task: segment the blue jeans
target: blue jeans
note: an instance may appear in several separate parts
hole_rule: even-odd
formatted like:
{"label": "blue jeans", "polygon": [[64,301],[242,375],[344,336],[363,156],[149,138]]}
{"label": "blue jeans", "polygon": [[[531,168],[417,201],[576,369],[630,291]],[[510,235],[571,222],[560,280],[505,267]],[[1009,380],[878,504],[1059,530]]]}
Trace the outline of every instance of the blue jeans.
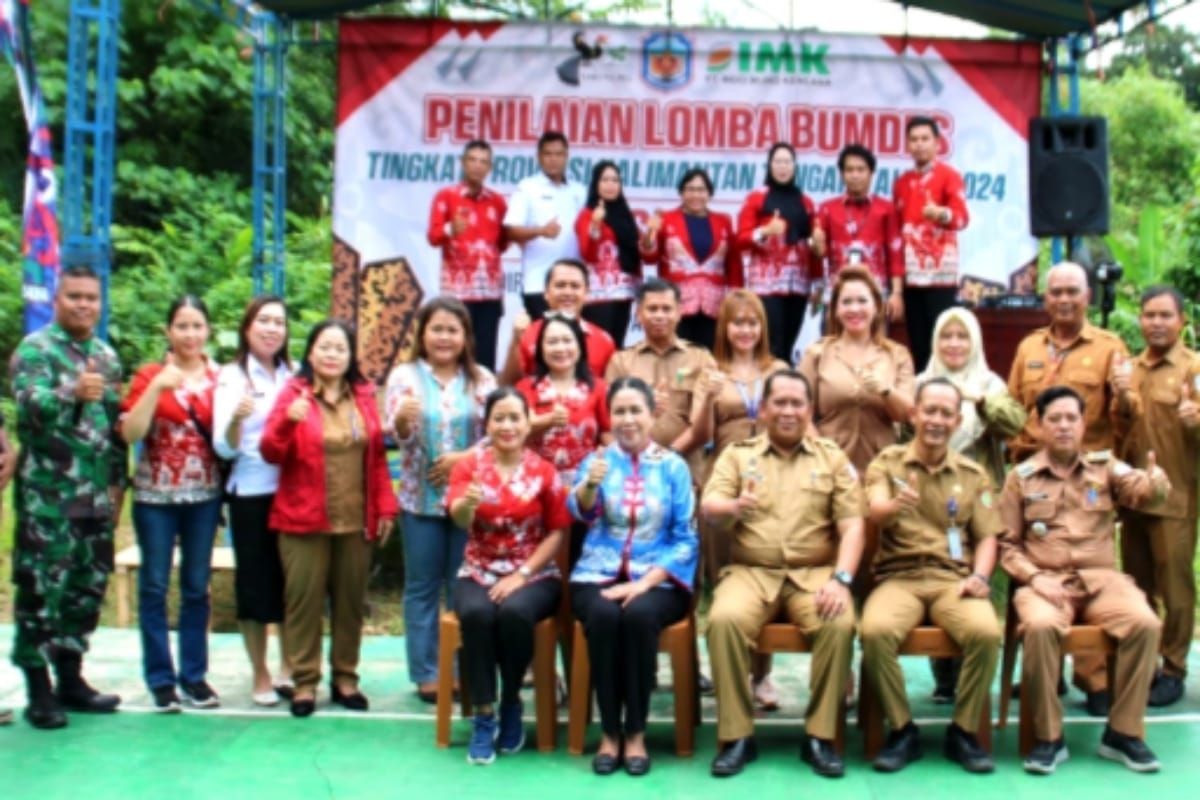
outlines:
{"label": "blue jeans", "polygon": [[404,511],[401,520],[405,573],[405,583],[403,595],[406,650],[410,679],[415,683],[429,683],[437,680],[438,630],[439,603],[443,588],[448,606],[451,601],[455,578],[462,561],[467,537],[466,531],[458,527],[447,517],[417,515]]}
{"label": "blue jeans", "polygon": [[[149,689],[202,682],[205,678],[208,664],[207,637],[210,608],[209,585],[212,552],[221,503],[219,497],[205,502],[164,505],[134,502],[133,521],[142,559],[139,575],[138,594],[144,677]],[[166,604],[173,552],[178,537],[180,549],[180,606],[178,628],[180,671],[176,675],[170,648]]]}

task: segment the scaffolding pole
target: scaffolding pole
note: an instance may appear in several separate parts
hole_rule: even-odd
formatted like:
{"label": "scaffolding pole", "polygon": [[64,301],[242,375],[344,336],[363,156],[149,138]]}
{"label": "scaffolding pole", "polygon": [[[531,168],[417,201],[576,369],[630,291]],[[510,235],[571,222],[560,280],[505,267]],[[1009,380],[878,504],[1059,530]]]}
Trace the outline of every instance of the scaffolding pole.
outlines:
{"label": "scaffolding pole", "polygon": [[252,194],[253,202],[253,281],[256,296],[267,291],[283,297],[284,283],[287,185],[286,144],[287,81],[286,64],[289,35],[286,26],[273,14],[261,13],[254,17],[253,156]]}

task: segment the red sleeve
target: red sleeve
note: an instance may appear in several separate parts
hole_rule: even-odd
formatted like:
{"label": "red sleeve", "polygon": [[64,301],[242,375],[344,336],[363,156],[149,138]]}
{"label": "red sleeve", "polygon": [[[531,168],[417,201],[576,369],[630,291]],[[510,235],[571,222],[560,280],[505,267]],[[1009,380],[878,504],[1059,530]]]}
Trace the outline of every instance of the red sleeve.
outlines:
{"label": "red sleeve", "polygon": [[903,205],[903,194],[906,188],[907,180],[907,172],[896,179],[893,188],[892,202],[898,216],[901,214],[901,209]]}
{"label": "red sleeve", "polygon": [[445,500],[445,506],[448,512],[452,504],[463,496],[473,480],[478,455],[474,447],[465,457],[459,460],[452,469],[448,482]]}
{"label": "red sleeve", "polygon": [[607,433],[611,431],[611,425],[610,416],[607,404],[607,385],[603,379],[596,378],[593,388],[593,393],[595,397],[595,409],[599,433]]}
{"label": "red sleeve", "polygon": [[757,249],[758,245],[753,241],[753,233],[758,224],[759,213],[766,195],[758,190],[748,195],[739,212],[736,239],[739,246],[742,250]]}
{"label": "red sleeve", "polygon": [[547,532],[558,530],[569,530],[572,520],[567,507],[567,489],[557,473],[549,462],[542,461],[543,489],[541,499],[543,511],[543,522]]}
{"label": "red sleeve", "polygon": [[598,258],[599,245],[603,238],[606,226],[602,224],[600,237],[594,239],[591,235],[591,219],[593,211],[585,206],[580,212],[575,222],[575,230],[582,260],[589,264],[595,263]]}
{"label": "red sleeve", "polygon": [[589,350],[589,362],[597,366],[603,366],[601,370],[593,370],[595,378],[600,378],[604,376],[608,363],[616,351],[615,343],[610,335],[602,329],[593,325],[591,329],[596,335],[586,337]]}
{"label": "red sleeve", "polygon": [[502,224],[507,212],[507,203],[503,196],[497,192],[494,196],[497,215],[497,223],[499,230],[499,237],[497,245],[499,254],[503,254],[510,244],[507,227]]}
{"label": "red sleeve", "polygon": [[535,360],[537,337],[540,330],[540,319],[528,327],[519,340],[518,352],[520,359],[521,372],[526,375],[531,375],[535,368]]}
{"label": "red sleeve", "polygon": [[725,268],[726,280],[726,286],[734,288],[740,288],[744,286],[744,280],[742,250],[735,232],[732,217],[722,213],[712,213],[712,221],[714,233],[714,244],[719,246],[719,239],[723,237],[727,245]]}
{"label": "red sleeve", "polygon": [[427,233],[427,239],[430,245],[439,248],[445,245],[449,240],[445,230],[445,226],[450,217],[450,209],[446,190],[441,190],[434,196],[429,217],[429,225]]}
{"label": "red sleeve", "polygon": [[888,277],[904,277],[906,272],[903,254],[903,242],[900,219],[894,204],[888,204],[886,214],[883,221],[885,257]]}
{"label": "red sleeve", "polygon": [[[811,246],[806,246],[809,259],[809,275],[811,279],[820,280],[823,278],[823,257],[818,257]],[[818,217],[816,207],[811,198],[806,194],[802,194],[802,201],[810,221],[810,233],[817,223]]]}
{"label": "red sleeve", "polygon": [[535,412],[537,401],[537,396],[534,387],[534,382],[532,377],[527,375],[519,380],[514,387],[525,399],[531,413]]}
{"label": "red sleeve", "polygon": [[293,435],[296,424],[287,417],[287,408],[298,395],[301,383],[297,380],[292,380],[281,390],[266,420],[260,443],[260,451],[265,461],[278,465],[282,464],[287,458],[292,447],[294,439]]}
{"label": "red sleeve", "polygon": [[120,409],[122,413],[127,413],[137,404],[153,379],[163,369],[161,364],[154,363],[145,365],[138,369],[132,379],[127,393],[120,403]]}
{"label": "red sleeve", "polygon": [[962,176],[957,171],[947,166],[943,173],[945,177],[943,189],[946,200],[946,206],[951,210],[952,218],[949,224],[944,226],[954,230],[962,230],[966,228],[969,221],[969,217],[965,194],[965,188]]}

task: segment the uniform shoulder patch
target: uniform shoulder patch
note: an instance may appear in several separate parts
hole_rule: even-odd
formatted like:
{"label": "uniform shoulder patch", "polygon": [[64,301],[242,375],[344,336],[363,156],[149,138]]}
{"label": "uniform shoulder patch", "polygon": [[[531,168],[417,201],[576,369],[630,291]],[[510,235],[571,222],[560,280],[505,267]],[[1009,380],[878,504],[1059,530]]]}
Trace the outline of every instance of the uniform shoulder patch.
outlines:
{"label": "uniform shoulder patch", "polygon": [[1093,451],[1086,454],[1084,459],[1089,463],[1106,463],[1112,459],[1112,454],[1111,450],[1101,450],[1099,451]]}

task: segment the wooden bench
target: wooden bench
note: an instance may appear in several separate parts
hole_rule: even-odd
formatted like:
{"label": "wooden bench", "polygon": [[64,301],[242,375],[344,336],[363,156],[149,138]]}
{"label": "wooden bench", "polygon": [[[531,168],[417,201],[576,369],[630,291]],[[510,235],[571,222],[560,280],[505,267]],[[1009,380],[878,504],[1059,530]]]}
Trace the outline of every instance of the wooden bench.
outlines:
{"label": "wooden bench", "polygon": [[[130,609],[131,599],[135,594],[134,578],[142,563],[140,548],[135,544],[118,551],[115,557],[114,579],[116,591],[117,615],[117,625],[123,627],[129,627],[131,619]],[[214,546],[212,554],[211,568],[214,572],[225,571],[233,571],[235,567],[234,555],[231,546]],[[180,560],[180,551],[175,547],[172,559],[172,569],[178,568]]]}

